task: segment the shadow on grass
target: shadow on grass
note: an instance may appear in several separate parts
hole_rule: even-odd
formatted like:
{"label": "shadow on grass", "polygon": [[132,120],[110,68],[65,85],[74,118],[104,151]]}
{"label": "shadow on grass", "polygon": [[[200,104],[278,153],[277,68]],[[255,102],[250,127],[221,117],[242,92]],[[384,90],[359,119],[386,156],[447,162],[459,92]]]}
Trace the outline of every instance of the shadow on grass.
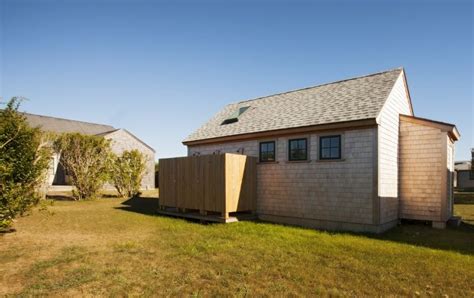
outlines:
{"label": "shadow on grass", "polygon": [[[474,225],[469,223],[464,222],[458,227],[449,227],[445,229],[436,229],[432,228],[430,223],[416,222],[408,222],[408,221],[382,234],[351,233],[345,232],[329,232],[336,234],[351,234],[357,236],[380,240],[429,248],[457,252],[464,254],[474,255]],[[150,197],[134,197],[124,201],[120,207],[114,207],[118,209],[147,215],[160,216],[157,212],[158,208],[159,199]],[[194,223],[200,222],[199,220],[185,219],[187,221]],[[255,219],[256,224],[269,224]]]}
{"label": "shadow on grass", "polygon": [[[58,201],[76,201],[72,195],[48,194],[47,196],[46,194],[46,199]],[[103,194],[105,195],[102,195],[98,198],[112,199],[119,198],[119,196],[115,195]],[[84,199],[81,201],[91,200],[95,200],[95,198],[91,198],[93,199]]]}
{"label": "shadow on grass", "polygon": [[[332,235],[349,235],[357,237],[383,241],[392,242],[426,248],[455,252],[467,255],[474,255],[474,225],[463,221],[459,227],[448,227],[445,229],[436,229],[431,227],[431,223],[417,222],[403,222],[403,223],[384,233],[380,234],[376,234],[359,232],[321,230]],[[314,230],[314,229],[268,222],[256,220],[256,224],[284,226],[300,229]]]}
{"label": "shadow on grass", "polygon": [[177,216],[169,215],[164,215],[157,212],[159,207],[159,199],[155,197],[133,197],[121,203],[122,206],[113,208],[117,209],[122,210],[148,215],[167,218],[173,218],[188,221],[186,222],[197,224],[208,225],[221,224],[215,222],[199,220],[200,219],[189,218]]}
{"label": "shadow on grass", "polygon": [[459,204],[474,205],[474,196],[459,196],[457,197],[456,197],[454,202],[455,204]]}
{"label": "shadow on grass", "polygon": [[[64,201],[75,201],[75,200],[71,192],[50,192],[46,194],[46,198],[51,200]],[[113,199],[120,198],[117,194],[103,193],[96,195],[96,198]],[[86,200],[94,200],[95,198],[91,198],[93,199],[83,199]]]}
{"label": "shadow on grass", "polygon": [[107,194],[102,194],[102,198],[120,198],[120,196],[116,194],[109,194],[105,193]]}
{"label": "shadow on grass", "polygon": [[158,205],[159,201],[157,198],[149,197],[132,197],[121,203],[122,206],[114,208],[118,209],[148,215],[157,215],[156,210],[158,210]]}
{"label": "shadow on grass", "polygon": [[70,195],[61,195],[55,194],[53,195],[49,194],[45,196],[47,197],[46,198],[51,200],[60,201],[74,201],[74,198]]}
{"label": "shadow on grass", "polygon": [[380,235],[366,235],[370,238],[389,241],[435,249],[445,250],[457,252],[464,254],[474,255],[474,225],[464,222],[463,221],[459,227],[449,227],[445,229],[433,229],[430,224],[417,222],[404,222],[404,223],[385,233]]}
{"label": "shadow on grass", "polygon": [[464,192],[457,191],[454,195],[454,204],[473,204],[474,206],[474,192]]}

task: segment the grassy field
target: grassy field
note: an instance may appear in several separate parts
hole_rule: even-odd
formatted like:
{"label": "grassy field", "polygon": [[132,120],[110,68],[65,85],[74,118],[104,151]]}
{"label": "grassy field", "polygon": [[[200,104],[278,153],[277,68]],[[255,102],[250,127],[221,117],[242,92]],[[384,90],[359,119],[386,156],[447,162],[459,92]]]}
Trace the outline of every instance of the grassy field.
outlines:
{"label": "grassy field", "polygon": [[456,205],[455,206],[455,213],[462,216],[464,222],[470,224],[474,227],[474,192],[466,192],[464,193],[456,193],[455,200]]}
{"label": "grassy field", "polygon": [[80,202],[56,201],[45,210],[36,210],[30,215],[20,219],[15,223],[16,232],[0,236],[0,295],[128,295],[190,295],[194,296],[295,295],[397,295],[474,296],[474,196],[460,199],[455,212],[466,217],[467,222],[459,228],[436,230],[424,225],[403,225],[381,236],[341,233],[333,233],[255,222],[205,225],[150,214],[157,199],[134,199],[126,201],[114,198]]}

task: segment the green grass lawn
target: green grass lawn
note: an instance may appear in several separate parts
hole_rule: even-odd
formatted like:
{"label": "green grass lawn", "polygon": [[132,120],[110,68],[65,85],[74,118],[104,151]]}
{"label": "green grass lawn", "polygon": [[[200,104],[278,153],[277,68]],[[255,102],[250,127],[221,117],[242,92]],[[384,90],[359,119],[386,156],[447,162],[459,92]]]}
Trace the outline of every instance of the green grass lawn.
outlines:
{"label": "green grass lawn", "polygon": [[293,227],[254,222],[206,225],[149,214],[157,199],[146,199],[126,201],[114,198],[92,201],[57,201],[45,211],[35,210],[31,215],[19,219],[15,224],[16,232],[0,236],[0,295],[128,295],[161,295],[226,296],[263,295],[267,296],[298,295],[369,295],[474,296],[474,201],[466,200],[456,206],[456,213],[465,215],[468,221],[459,228],[437,230],[421,225],[404,225],[380,236],[342,233],[330,233]]}
{"label": "green grass lawn", "polygon": [[470,224],[474,227],[474,192],[465,192],[461,193],[456,193],[455,196],[455,208],[454,210],[456,215],[458,215],[462,216],[464,222]]}

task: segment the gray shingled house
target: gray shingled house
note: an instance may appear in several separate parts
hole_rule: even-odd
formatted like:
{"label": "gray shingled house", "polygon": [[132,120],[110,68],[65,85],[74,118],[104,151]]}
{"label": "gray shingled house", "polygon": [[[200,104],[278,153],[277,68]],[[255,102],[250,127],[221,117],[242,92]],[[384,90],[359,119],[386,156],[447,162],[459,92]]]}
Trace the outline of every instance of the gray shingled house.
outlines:
{"label": "gray shingled house", "polygon": [[460,138],[455,126],[451,124],[415,117],[404,70],[399,68],[392,70],[229,104],[182,142],[188,147],[188,156],[228,153],[237,153],[258,157],[257,172],[257,215],[262,220],[324,229],[381,232],[393,227],[401,219],[410,219],[431,221],[434,227],[444,227],[446,222],[452,215],[453,198],[452,193],[454,162],[454,142]]}
{"label": "gray shingled house", "polygon": [[455,187],[461,190],[474,190],[474,148],[472,149],[471,150],[472,160],[470,161],[456,162],[455,165],[455,170],[456,176],[455,183]]}
{"label": "gray shingled house", "polygon": [[[70,133],[75,132],[84,134],[101,136],[111,140],[111,145],[113,153],[120,154],[126,150],[136,149],[143,153],[146,158],[147,170],[142,182],[142,189],[150,189],[154,188],[154,180],[155,174],[154,169],[155,157],[155,153],[154,149],[125,129],[117,129],[109,125],[98,124],[79,121],[39,115],[24,113],[29,124],[34,127],[39,127],[43,130],[58,133]],[[48,178],[49,187],[69,185],[68,180],[63,168],[59,162],[60,156],[55,153],[52,157]],[[104,187],[112,187],[108,185]]]}

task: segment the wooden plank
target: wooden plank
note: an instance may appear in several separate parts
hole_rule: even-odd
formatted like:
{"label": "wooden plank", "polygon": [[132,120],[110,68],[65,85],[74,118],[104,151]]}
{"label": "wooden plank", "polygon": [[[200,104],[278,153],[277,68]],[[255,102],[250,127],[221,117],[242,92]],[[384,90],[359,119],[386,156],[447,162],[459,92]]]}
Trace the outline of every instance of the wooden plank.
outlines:
{"label": "wooden plank", "polygon": [[197,202],[197,209],[202,210],[206,210],[204,209],[205,203],[204,198],[204,185],[205,179],[204,175],[205,171],[205,162],[197,156],[195,156],[193,160],[193,162],[195,166],[195,187],[194,191],[195,199]]}
{"label": "wooden plank", "polygon": [[163,174],[159,176],[161,186],[160,189],[160,205],[167,206],[165,205],[175,206],[176,202],[174,201],[175,197],[174,190],[174,180],[173,182],[174,177],[166,174],[167,173],[174,172],[173,165],[174,167],[174,160],[163,160],[160,165],[163,171]]}
{"label": "wooden plank", "polygon": [[225,171],[226,185],[226,212],[249,211],[255,210],[256,202],[256,158],[243,155],[226,154],[226,167]]}
{"label": "wooden plank", "polygon": [[448,193],[448,180],[449,170],[447,167],[447,162],[448,138],[447,133],[441,133],[441,141],[440,139],[441,145],[441,174],[440,172],[441,178],[441,204],[440,221],[446,221],[449,219],[448,216],[447,205],[449,196]]}
{"label": "wooden plank", "polygon": [[217,202],[218,198],[216,188],[217,190],[217,185],[218,181],[216,179],[218,170],[219,160],[218,155],[209,155],[207,156],[202,156],[201,162],[204,169],[204,177],[205,181],[204,184],[203,201],[204,199],[203,209],[216,212],[221,211],[218,209]]}
{"label": "wooden plank", "polygon": [[[256,211],[257,207],[257,157],[247,157],[245,162],[246,166],[246,170],[244,174],[244,183],[246,191],[246,200],[243,202],[247,203],[244,205],[247,210]],[[238,211],[241,211],[240,207]]]}

